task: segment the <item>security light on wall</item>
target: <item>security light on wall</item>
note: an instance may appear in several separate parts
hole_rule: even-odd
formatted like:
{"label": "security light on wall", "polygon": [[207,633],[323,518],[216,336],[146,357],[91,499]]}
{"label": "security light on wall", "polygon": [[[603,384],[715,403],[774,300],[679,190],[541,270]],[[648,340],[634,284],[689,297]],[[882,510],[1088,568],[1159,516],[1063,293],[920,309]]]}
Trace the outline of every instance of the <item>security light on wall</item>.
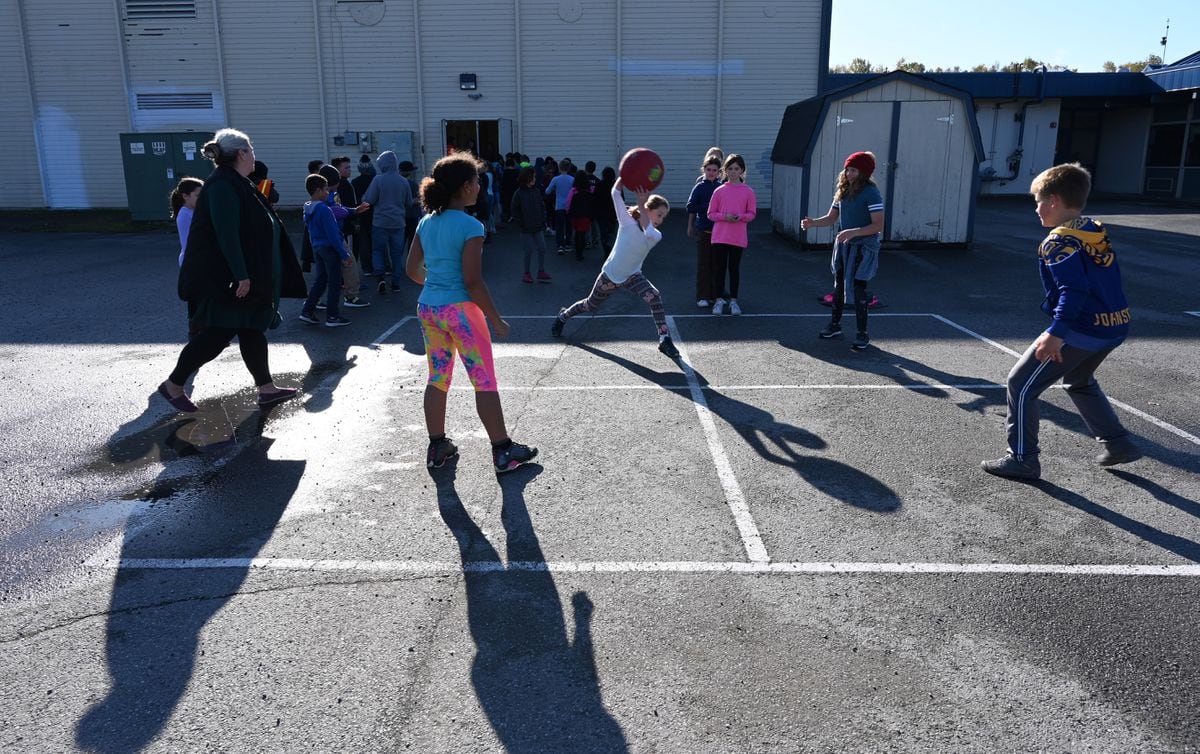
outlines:
{"label": "security light on wall", "polygon": [[460,90],[473,90],[477,89],[477,78],[475,73],[461,73],[459,79]]}

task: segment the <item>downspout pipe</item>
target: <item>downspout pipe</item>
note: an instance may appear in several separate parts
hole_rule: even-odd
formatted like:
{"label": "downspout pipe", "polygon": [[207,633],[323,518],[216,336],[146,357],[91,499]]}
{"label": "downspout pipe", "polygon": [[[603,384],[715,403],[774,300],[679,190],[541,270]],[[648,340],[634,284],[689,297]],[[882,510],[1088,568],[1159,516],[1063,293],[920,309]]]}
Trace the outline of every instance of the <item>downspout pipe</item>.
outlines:
{"label": "downspout pipe", "polygon": [[330,138],[327,119],[326,94],[323,71],[321,35],[320,30],[319,0],[312,0],[312,5],[314,29],[314,40],[318,85],[318,94],[321,124],[320,154],[323,159],[327,159],[328,146]]}
{"label": "downspout pipe", "polygon": [[[1039,75],[1038,94],[1036,99],[1026,101],[1022,106],[1021,111],[1017,145],[1008,159],[1008,166],[1010,173],[1006,175],[999,175],[995,174],[982,176],[981,180],[985,182],[1006,182],[1014,180],[1019,176],[1023,157],[1023,141],[1028,110],[1031,105],[1043,103],[1045,96],[1045,80],[1047,69],[1043,63],[1038,70]],[[995,136],[995,128],[993,128],[993,145]],[[999,102],[996,106],[998,115]]]}

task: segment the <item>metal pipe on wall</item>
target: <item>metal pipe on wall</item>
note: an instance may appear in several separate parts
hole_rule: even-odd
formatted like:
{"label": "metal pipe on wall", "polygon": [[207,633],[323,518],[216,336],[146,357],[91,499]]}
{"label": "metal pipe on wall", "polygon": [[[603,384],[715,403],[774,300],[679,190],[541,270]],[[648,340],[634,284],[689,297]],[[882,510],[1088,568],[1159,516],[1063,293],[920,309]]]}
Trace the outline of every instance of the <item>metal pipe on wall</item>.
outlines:
{"label": "metal pipe on wall", "polygon": [[716,78],[714,116],[714,145],[720,146],[721,141],[721,120],[723,89],[723,66],[724,10],[725,4],[724,0],[719,0],[718,5],[717,32],[718,30],[716,68]]}
{"label": "metal pipe on wall", "polygon": [[22,51],[22,58],[24,63],[28,89],[28,95],[36,158],[38,162],[40,180],[43,193],[43,205],[48,207],[50,194],[46,167],[43,150],[40,122],[35,86],[32,70],[32,61],[27,41],[28,35],[28,26],[26,22],[24,10],[24,0],[17,0],[16,6]]}
{"label": "metal pipe on wall", "polygon": [[622,19],[622,0],[616,0],[615,8],[616,12],[616,59],[615,63],[616,79],[615,137],[616,141],[616,160],[622,156],[622,126],[623,82]]}
{"label": "metal pipe on wall", "polygon": [[419,161],[422,174],[427,174],[425,128],[425,117],[423,87],[423,71],[420,40],[420,31],[419,0],[412,0],[413,14],[414,48],[415,62],[418,112],[418,137]]}
{"label": "metal pipe on wall", "polygon": [[520,126],[523,122],[523,99],[521,43],[520,32],[521,27],[520,20],[520,0],[513,0],[514,38],[516,42],[515,46],[516,84],[516,122],[514,126],[513,143],[510,147],[510,151],[523,152],[519,136],[520,132]]}
{"label": "metal pipe on wall", "polygon": [[323,160],[328,158],[327,152],[329,143],[329,135],[327,119],[325,87],[321,51],[322,50],[320,29],[319,0],[312,0],[314,31],[314,40],[318,85],[318,94],[322,131],[320,153]]}
{"label": "metal pipe on wall", "polygon": [[221,89],[222,106],[225,124],[232,124],[228,99],[228,94],[223,54],[223,48],[219,18],[219,0],[212,0],[211,9],[212,7],[214,35],[219,82]]}
{"label": "metal pipe on wall", "polygon": [[121,27],[121,10],[119,0],[113,0],[114,20],[120,57],[122,77],[129,125],[128,130],[134,132],[134,115],[133,94],[130,86],[124,33]]}

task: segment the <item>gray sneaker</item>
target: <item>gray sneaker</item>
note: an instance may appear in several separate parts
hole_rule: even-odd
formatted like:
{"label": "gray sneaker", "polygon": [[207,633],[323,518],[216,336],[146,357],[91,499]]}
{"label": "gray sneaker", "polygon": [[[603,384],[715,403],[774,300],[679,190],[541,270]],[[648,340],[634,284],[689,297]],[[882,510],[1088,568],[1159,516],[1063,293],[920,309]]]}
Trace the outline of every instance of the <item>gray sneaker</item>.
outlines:
{"label": "gray sneaker", "polygon": [[851,344],[851,349],[855,351],[861,351],[866,349],[870,342],[869,335],[865,332],[858,332]]}
{"label": "gray sneaker", "polygon": [[563,330],[565,326],[565,321],[563,318],[564,308],[555,319],[552,325],[551,331],[552,337],[557,338],[563,337]]}
{"label": "gray sneaker", "polygon": [[1140,449],[1126,436],[1117,440],[1103,441],[1104,451],[1095,458],[1099,466],[1108,467],[1131,462],[1140,459],[1143,455]]}
{"label": "gray sneaker", "polygon": [[841,324],[832,322],[818,333],[819,338],[826,339],[830,339],[836,337],[840,337],[842,334]]}
{"label": "gray sneaker", "polygon": [[980,462],[982,470],[990,474],[1001,477],[1015,479],[1038,479],[1040,475],[1040,464],[1035,457],[1022,460],[1011,454],[1007,455],[999,459]]}

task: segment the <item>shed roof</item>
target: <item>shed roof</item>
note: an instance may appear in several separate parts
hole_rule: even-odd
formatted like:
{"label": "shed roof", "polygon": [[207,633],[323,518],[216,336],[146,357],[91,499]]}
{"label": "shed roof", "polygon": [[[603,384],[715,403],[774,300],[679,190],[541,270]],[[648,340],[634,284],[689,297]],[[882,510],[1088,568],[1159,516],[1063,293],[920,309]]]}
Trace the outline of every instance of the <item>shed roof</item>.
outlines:
{"label": "shed roof", "polygon": [[[800,165],[806,164],[812,144],[831,103],[861,91],[883,85],[894,80],[905,80],[915,85],[943,93],[962,101],[978,160],[985,158],[971,95],[967,91],[924,76],[897,70],[886,74],[854,75],[857,80],[844,82],[838,87],[786,107],[772,152],[772,162],[781,164]],[[830,75],[827,80],[832,82],[842,77],[838,75]]]}
{"label": "shed roof", "polygon": [[[1080,73],[1068,71],[1044,72],[955,72],[922,74],[921,77],[963,90],[978,99],[995,99],[1051,97],[1146,97],[1164,90],[1144,73],[1128,72]],[[826,80],[831,87],[841,88],[871,79],[878,74],[829,74]]]}

